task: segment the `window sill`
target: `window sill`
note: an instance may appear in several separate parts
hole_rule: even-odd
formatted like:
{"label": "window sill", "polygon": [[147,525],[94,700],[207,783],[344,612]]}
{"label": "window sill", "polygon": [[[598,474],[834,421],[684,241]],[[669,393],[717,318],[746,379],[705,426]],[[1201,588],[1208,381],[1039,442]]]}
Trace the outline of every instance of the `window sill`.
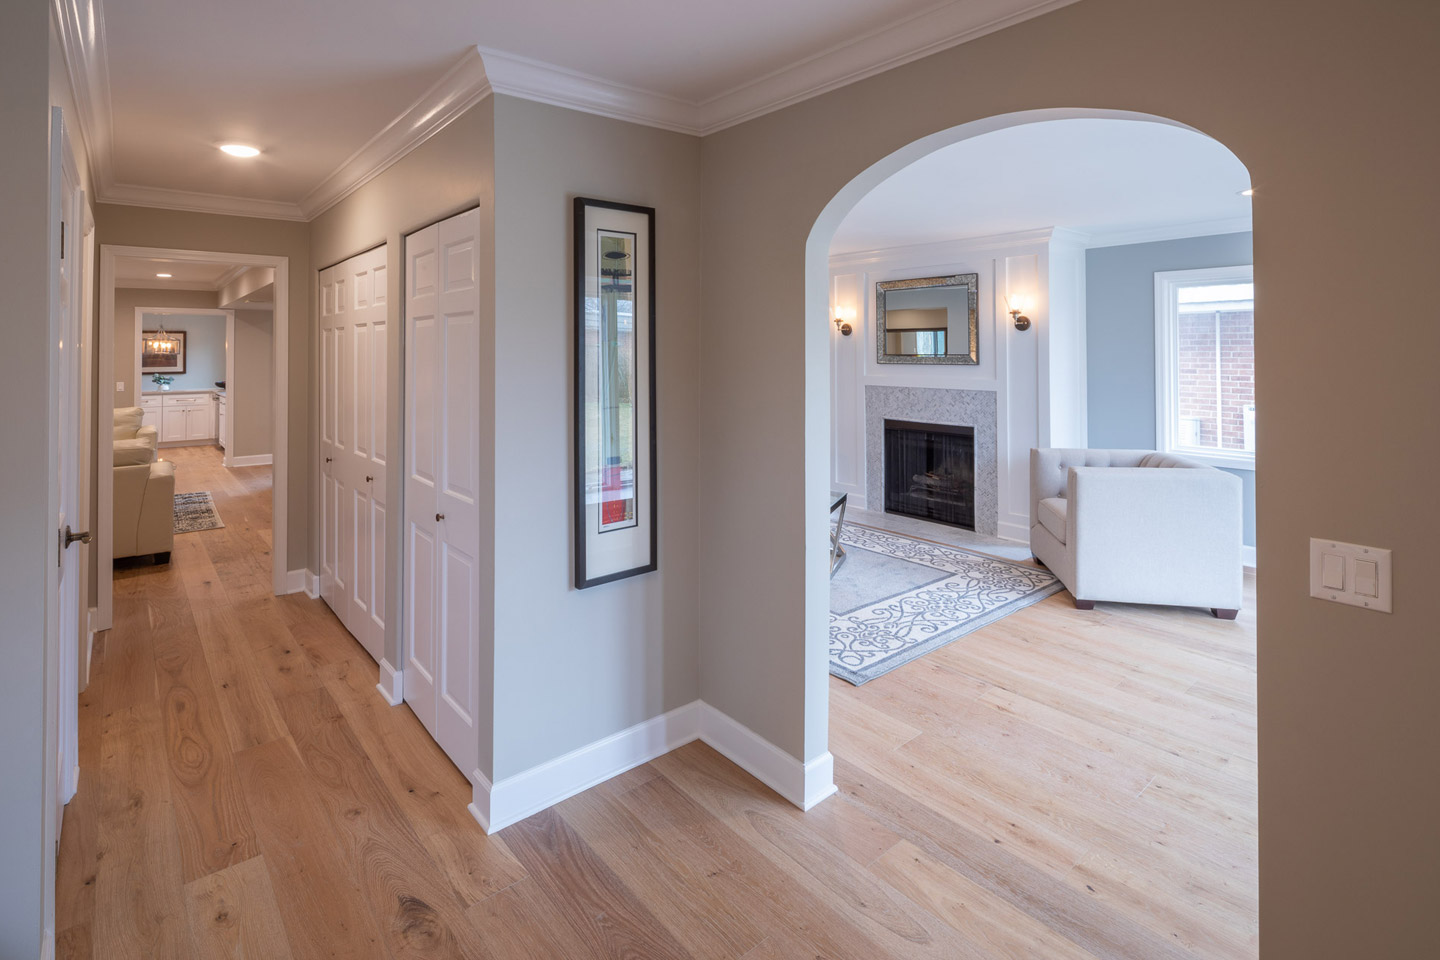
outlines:
{"label": "window sill", "polygon": [[1174,447],[1161,451],[1180,457],[1219,468],[1254,472],[1256,468],[1253,454],[1234,455],[1207,450]]}

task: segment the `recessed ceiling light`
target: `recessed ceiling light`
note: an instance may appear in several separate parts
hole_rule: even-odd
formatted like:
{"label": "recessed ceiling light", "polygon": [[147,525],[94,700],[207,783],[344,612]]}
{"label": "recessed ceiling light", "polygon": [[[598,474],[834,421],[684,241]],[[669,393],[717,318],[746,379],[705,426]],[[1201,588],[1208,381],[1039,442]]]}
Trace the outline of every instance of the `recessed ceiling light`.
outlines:
{"label": "recessed ceiling light", "polygon": [[156,276],[158,278],[171,278],[173,274],[167,273],[157,273]]}
{"label": "recessed ceiling light", "polygon": [[1239,195],[1246,197],[1251,197],[1254,193],[1254,187],[1239,191]]}
{"label": "recessed ceiling light", "polygon": [[259,155],[260,150],[252,146],[240,144],[225,144],[218,147],[224,152],[232,156],[246,158],[250,158]]}

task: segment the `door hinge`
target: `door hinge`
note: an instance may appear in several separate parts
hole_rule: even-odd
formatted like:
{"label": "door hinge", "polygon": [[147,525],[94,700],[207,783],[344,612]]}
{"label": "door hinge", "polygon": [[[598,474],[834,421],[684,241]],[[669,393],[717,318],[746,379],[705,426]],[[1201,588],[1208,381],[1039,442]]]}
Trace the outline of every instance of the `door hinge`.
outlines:
{"label": "door hinge", "polygon": [[60,259],[65,260],[66,242],[66,223],[63,219],[60,225]]}

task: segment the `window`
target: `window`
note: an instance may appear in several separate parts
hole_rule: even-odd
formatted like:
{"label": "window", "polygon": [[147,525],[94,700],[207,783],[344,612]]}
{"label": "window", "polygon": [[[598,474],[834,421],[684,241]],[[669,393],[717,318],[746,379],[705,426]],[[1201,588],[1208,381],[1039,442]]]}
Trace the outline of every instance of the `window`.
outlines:
{"label": "window", "polygon": [[1254,301],[1253,266],[1242,266],[1155,273],[1156,325],[1157,448],[1219,466],[1247,469],[1254,468],[1256,413],[1254,389]]}

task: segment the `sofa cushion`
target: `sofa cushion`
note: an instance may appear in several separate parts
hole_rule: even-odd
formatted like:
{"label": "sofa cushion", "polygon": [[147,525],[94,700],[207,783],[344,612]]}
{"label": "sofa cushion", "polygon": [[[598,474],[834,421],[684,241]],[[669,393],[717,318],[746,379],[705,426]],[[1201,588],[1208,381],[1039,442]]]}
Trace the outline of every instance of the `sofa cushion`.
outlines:
{"label": "sofa cushion", "polygon": [[1065,498],[1056,497],[1043,499],[1039,502],[1038,519],[1041,525],[1062,543],[1066,543],[1067,502]]}
{"label": "sofa cushion", "polygon": [[144,412],[141,407],[115,408],[113,416],[113,440],[125,440],[134,438],[142,423]]}
{"label": "sofa cushion", "polygon": [[147,439],[128,439],[113,441],[113,463],[114,467],[130,466],[151,463],[156,457],[156,448],[153,442]]}

